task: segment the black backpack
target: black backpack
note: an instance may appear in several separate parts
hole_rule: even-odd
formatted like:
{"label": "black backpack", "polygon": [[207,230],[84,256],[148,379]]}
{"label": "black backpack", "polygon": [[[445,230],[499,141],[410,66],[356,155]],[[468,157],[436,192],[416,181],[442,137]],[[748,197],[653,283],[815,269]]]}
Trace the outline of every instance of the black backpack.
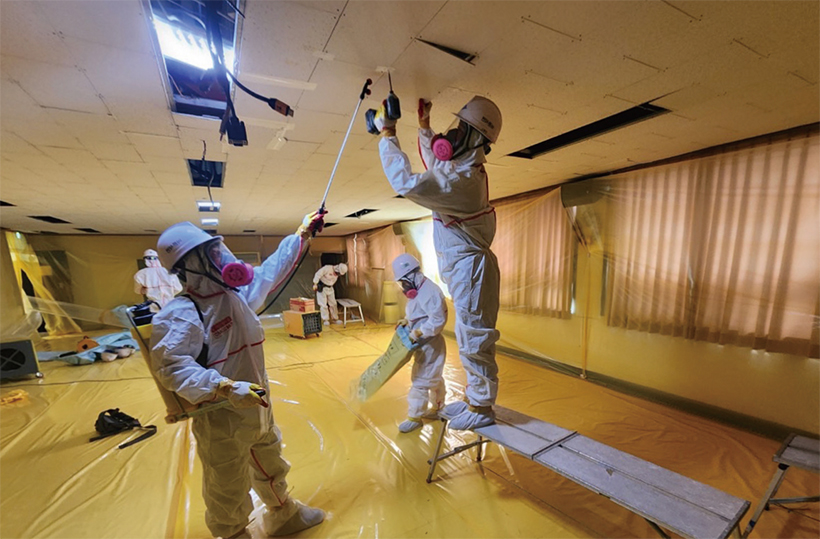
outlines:
{"label": "black backpack", "polygon": [[100,413],[95,423],[95,428],[100,435],[90,438],[90,442],[96,441],[105,438],[127,431],[135,429],[140,429],[148,431],[134,439],[119,445],[118,448],[121,449],[133,445],[154,435],[157,431],[157,427],[153,425],[142,426],[137,419],[122,412],[118,408],[106,410]]}

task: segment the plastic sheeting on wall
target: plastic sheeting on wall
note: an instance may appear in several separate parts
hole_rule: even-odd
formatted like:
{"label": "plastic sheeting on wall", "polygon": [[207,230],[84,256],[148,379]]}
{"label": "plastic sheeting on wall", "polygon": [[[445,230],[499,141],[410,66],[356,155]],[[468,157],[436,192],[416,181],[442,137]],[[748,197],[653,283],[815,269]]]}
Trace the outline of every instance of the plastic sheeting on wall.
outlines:
{"label": "plastic sheeting on wall", "polygon": [[[50,270],[51,266],[43,266],[38,256],[23,234],[17,232],[5,231],[5,240],[10,248],[11,257],[19,287],[24,290],[24,274],[32,287],[34,295],[45,300],[56,300],[45,283],[44,267]],[[60,335],[81,332],[80,327],[58,307],[56,314],[52,312],[41,315],[45,322],[46,329],[50,335]],[[26,311],[31,312],[30,304]],[[57,280],[61,279],[58,275]]]}
{"label": "plastic sheeting on wall", "polygon": [[[31,317],[26,320],[10,320],[13,308],[2,314],[3,320],[15,332],[6,340],[35,338],[39,323],[35,324],[39,312],[46,321],[46,329],[51,336],[114,327],[129,327],[118,313],[122,308],[142,302],[145,298],[134,292],[134,276],[142,265],[142,254],[146,248],[156,248],[156,236],[137,236],[25,235],[21,233],[7,231],[3,240],[9,248],[16,278],[14,289],[21,290],[21,271],[25,271],[33,286],[34,295],[26,308]],[[315,255],[306,257],[302,265],[278,298],[265,312],[270,327],[281,325],[281,319],[272,317],[288,307],[290,297],[312,296],[312,277],[320,264],[319,257],[322,249],[342,249],[344,240],[336,238],[319,238],[311,248]],[[262,259],[274,252],[280,241],[280,237],[243,236],[225,238],[226,244],[238,253]]]}
{"label": "plastic sheeting on wall", "polygon": [[[395,235],[392,226],[347,237],[348,261],[348,294],[354,299],[361,303],[364,313],[375,320],[384,321],[384,311],[383,293],[385,286],[390,286],[394,279],[392,272],[392,260],[405,250],[400,238]],[[397,307],[401,316],[404,312],[404,304],[400,295]]]}

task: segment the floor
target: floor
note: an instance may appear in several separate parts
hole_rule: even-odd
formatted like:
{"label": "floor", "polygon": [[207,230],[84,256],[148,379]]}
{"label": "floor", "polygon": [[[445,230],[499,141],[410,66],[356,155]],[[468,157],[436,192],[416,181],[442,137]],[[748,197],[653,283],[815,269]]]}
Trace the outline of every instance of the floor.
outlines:
{"label": "floor", "polygon": [[[288,478],[294,497],[328,511],[327,521],[299,537],[397,537],[483,538],[656,537],[644,519],[522,457],[490,445],[485,462],[475,463],[469,451],[441,463],[432,485],[424,482],[439,425],[433,421],[411,434],[400,434],[396,427],[405,417],[410,367],[405,367],[365,404],[352,399],[351,384],[384,351],[392,335],[391,326],[326,326],[322,335],[305,340],[290,337],[281,329],[269,330],[265,348],[275,416],[284,436],[285,454],[293,466]],[[54,362],[41,364],[45,377],[0,384],[0,398],[19,388],[28,393],[24,399],[0,407],[0,537],[101,538],[208,537],[200,488],[200,470],[188,424],[165,425],[162,403],[141,355],[83,367]],[[633,397],[520,360],[499,356],[501,405],[572,430],[752,502],[752,510],[776,468],[771,458],[781,443]],[[751,537],[817,538],[820,534],[819,504],[805,504],[789,510],[775,507],[762,516]],[[89,443],[99,411],[114,407],[160,428],[157,436],[122,450],[116,448],[129,434]],[[783,497],[818,494],[818,475],[790,469],[779,495]],[[445,373],[450,401],[461,397],[464,380],[454,341],[448,339],[448,360]],[[48,342],[53,349],[72,348],[78,337]],[[444,443],[451,448],[472,435],[450,433]],[[261,537],[256,510],[250,530],[253,537]]]}

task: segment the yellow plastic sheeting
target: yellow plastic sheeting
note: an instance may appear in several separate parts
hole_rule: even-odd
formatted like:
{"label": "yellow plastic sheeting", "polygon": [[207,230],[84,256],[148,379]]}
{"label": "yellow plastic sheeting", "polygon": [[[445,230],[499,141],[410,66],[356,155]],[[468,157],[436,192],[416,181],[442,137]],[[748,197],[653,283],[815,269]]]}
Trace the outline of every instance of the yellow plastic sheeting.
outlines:
{"label": "yellow plastic sheeting", "polygon": [[[350,395],[351,383],[387,347],[393,328],[368,326],[364,328],[326,329],[321,338],[293,339],[280,330],[269,330],[265,344],[275,417],[284,435],[284,453],[293,466],[288,478],[294,497],[328,511],[328,521],[299,537],[652,537],[656,534],[642,518],[522,457],[490,445],[485,462],[474,463],[472,450],[440,463],[433,484],[424,481],[440,424],[428,421],[420,431],[401,435],[396,427],[406,416],[409,365],[395,376],[368,403],[360,404]],[[187,425],[162,424],[163,406],[141,358],[132,358],[82,367],[44,362],[45,379],[3,383],[0,398],[15,389],[26,389],[28,399],[0,407],[0,537],[208,537],[201,494],[201,473]],[[528,363],[500,356],[500,404],[583,434],[756,504],[776,468],[771,458],[780,443],[622,394]],[[775,507],[762,516],[751,537],[817,537],[820,533],[818,504],[804,504],[792,512]],[[89,444],[97,412],[116,406],[145,423],[159,425],[159,434],[124,450],[115,447],[129,436],[125,434]],[[817,475],[790,469],[778,497],[817,494]],[[445,372],[450,400],[461,397],[464,379],[454,340],[448,340],[448,361]],[[472,438],[472,434],[449,434],[444,445],[451,447]],[[250,532],[260,538],[258,508]]]}

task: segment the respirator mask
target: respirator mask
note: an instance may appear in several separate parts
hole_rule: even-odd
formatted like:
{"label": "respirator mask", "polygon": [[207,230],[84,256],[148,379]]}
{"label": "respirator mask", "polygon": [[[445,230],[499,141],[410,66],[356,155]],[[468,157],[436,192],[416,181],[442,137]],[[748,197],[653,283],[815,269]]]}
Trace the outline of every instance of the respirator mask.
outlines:
{"label": "respirator mask", "polygon": [[417,269],[406,276],[400,279],[399,283],[402,289],[403,294],[409,299],[415,299],[418,294],[418,289],[424,281],[422,279],[422,283],[417,286],[416,283],[416,278],[418,274]]}
{"label": "respirator mask", "polygon": [[207,246],[206,251],[207,257],[212,266],[219,272],[224,283],[230,287],[235,288],[247,285],[252,282],[254,275],[254,270],[252,266],[236,258],[230,250],[221,241],[217,241]]}
{"label": "respirator mask", "polygon": [[485,147],[485,155],[491,150],[484,137],[470,125],[457,118],[443,134],[435,134],[431,141],[431,149],[435,157],[440,161],[449,161],[457,158],[472,150],[476,149],[482,146]]}

